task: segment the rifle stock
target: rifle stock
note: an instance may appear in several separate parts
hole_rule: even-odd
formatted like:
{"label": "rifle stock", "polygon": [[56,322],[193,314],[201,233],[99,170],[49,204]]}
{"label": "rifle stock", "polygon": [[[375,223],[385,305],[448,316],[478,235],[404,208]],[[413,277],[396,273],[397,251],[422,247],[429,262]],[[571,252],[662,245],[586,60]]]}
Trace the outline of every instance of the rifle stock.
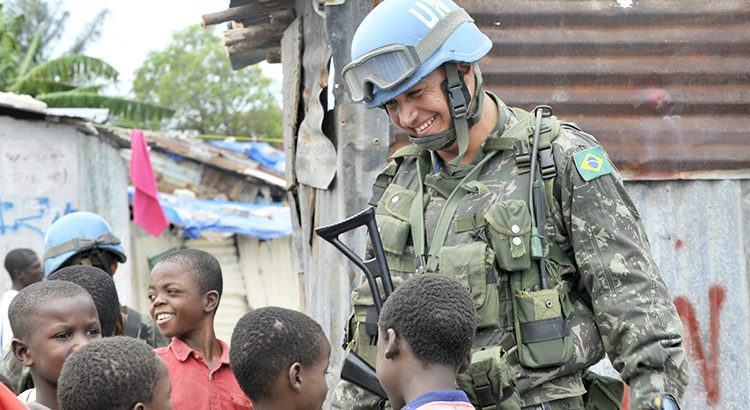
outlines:
{"label": "rifle stock", "polygon": [[[362,270],[367,280],[372,293],[374,303],[378,316],[386,299],[393,291],[393,284],[376,222],[374,208],[370,207],[342,221],[331,225],[320,227],[315,230],[316,234],[333,245],[358,267]],[[353,351],[348,351],[345,357],[340,378],[354,384],[386,400],[387,395],[381,385],[373,368]],[[360,257],[346,245],[339,240],[339,236],[362,226],[366,226],[375,257],[367,260]],[[382,296],[377,283],[377,278],[381,279],[383,290]]]}
{"label": "rifle stock", "polygon": [[374,369],[362,358],[352,351],[348,351],[345,357],[340,376],[342,379],[352,383],[384,399],[388,399],[387,395],[381,385]]}

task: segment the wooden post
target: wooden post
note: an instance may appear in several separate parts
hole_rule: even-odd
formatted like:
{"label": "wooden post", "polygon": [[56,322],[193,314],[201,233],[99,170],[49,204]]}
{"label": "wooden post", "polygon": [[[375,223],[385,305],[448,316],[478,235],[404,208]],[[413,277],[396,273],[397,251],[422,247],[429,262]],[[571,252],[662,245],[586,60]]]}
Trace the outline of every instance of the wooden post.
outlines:
{"label": "wooden post", "polygon": [[218,24],[230,21],[241,21],[275,13],[294,7],[294,1],[288,0],[256,0],[254,3],[233,7],[223,11],[207,14],[202,16],[202,26],[206,26]]}

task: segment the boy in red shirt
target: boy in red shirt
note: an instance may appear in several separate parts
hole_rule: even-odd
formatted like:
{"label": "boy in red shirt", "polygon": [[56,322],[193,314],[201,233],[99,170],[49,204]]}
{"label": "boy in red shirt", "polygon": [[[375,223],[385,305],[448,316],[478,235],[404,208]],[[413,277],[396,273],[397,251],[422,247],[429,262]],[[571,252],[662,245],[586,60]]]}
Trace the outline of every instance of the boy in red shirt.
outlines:
{"label": "boy in red shirt", "polygon": [[312,319],[302,313],[279,307],[266,307],[251,311],[243,316],[237,324],[231,338],[232,350],[230,356],[231,366],[243,390],[253,401],[255,410],[320,410],[326,398],[327,390],[326,377],[330,359],[331,347],[320,325]]}
{"label": "boy in red shirt", "polygon": [[215,337],[214,326],[215,313],[219,304],[223,286],[221,268],[216,258],[204,251],[193,249],[184,249],[167,254],[151,271],[148,297],[151,302],[150,313],[163,336],[171,338],[169,346],[155,350],[167,365],[172,385],[171,405],[176,409],[252,409],[252,404],[242,391],[235,378],[229,365],[229,346]]}

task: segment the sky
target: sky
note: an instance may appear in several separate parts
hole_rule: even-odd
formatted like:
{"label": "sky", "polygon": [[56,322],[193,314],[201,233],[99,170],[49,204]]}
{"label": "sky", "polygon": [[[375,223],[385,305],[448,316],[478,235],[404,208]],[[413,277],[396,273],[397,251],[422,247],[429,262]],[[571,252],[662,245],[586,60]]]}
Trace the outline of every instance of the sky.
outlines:
{"label": "sky", "polygon": [[[110,11],[103,24],[101,37],[94,43],[87,47],[85,54],[102,59],[115,67],[119,72],[120,83],[116,88],[117,93],[124,94],[130,93],[134,73],[145,59],[149,51],[160,50],[167,46],[173,33],[193,24],[200,24],[202,15],[228,9],[229,0],[99,0],[95,2],[90,0],[63,0],[63,5],[70,13],[66,31],[61,43],[63,47],[72,43],[76,36],[83,28],[104,7]],[[275,80],[274,90],[280,102],[281,86],[281,64],[268,65],[264,61],[261,65],[265,74]],[[222,31],[227,25],[221,25]]]}

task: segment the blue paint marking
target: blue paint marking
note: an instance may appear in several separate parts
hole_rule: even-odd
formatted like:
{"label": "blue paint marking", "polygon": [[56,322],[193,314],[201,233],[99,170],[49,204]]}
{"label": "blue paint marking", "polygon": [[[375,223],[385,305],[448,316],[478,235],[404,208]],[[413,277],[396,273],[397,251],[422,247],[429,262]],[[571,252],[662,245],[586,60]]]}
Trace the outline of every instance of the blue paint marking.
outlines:
{"label": "blue paint marking", "polygon": [[[49,197],[43,196],[34,198],[30,200],[31,204],[22,207],[11,201],[3,201],[0,197],[0,235],[10,234],[22,231],[29,231],[43,237],[46,229],[49,225],[61,216],[78,210],[68,201],[62,209],[53,209],[51,205],[51,201]],[[21,215],[11,215],[11,213],[21,213]],[[11,212],[16,210],[20,212]]]}

